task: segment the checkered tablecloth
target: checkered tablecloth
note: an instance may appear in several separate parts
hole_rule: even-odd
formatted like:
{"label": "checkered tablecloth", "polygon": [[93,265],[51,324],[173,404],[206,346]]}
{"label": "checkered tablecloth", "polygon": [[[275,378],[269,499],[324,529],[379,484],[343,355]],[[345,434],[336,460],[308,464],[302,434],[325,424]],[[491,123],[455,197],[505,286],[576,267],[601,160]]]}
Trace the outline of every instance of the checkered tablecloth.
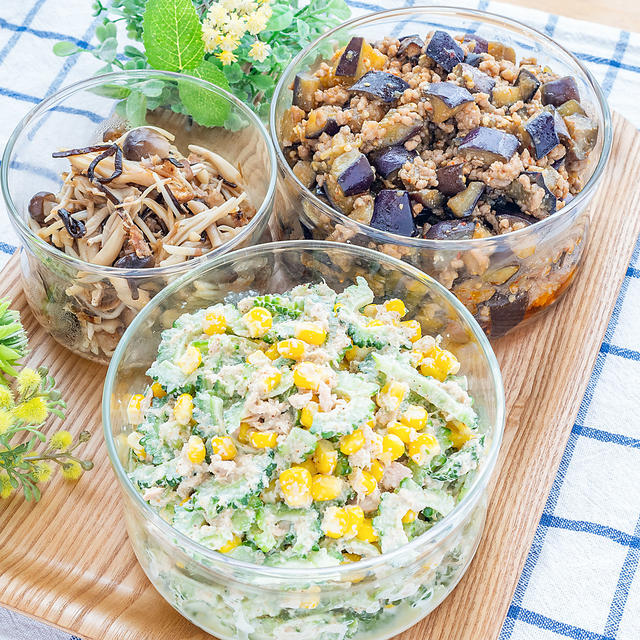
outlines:
{"label": "checkered tablecloth", "polygon": [[[500,636],[500,640],[553,640],[571,638],[578,640],[640,640],[640,390],[640,243],[629,267],[564,455]],[[54,42],[64,39],[89,48],[97,22],[91,13],[91,0],[0,0],[0,143],[6,140],[18,120],[37,102],[67,84],[92,74],[98,65],[90,56],[57,59],[50,50]],[[612,107],[640,126],[640,35],[625,31],[488,1],[456,2],[444,3],[479,8],[518,19],[559,40],[589,67],[603,87]],[[70,636],[0,608],[0,640],[68,640]],[[17,240],[0,204],[0,267],[16,249]],[[379,5],[355,0],[350,2],[355,14],[415,3],[382,0]],[[455,640],[443,637],[428,640]]]}

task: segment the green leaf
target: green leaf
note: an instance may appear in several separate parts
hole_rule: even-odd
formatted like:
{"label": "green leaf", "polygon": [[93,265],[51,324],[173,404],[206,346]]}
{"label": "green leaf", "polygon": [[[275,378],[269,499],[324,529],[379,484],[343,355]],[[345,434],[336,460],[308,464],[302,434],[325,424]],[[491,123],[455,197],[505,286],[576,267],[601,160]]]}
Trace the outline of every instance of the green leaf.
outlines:
{"label": "green leaf", "polygon": [[149,63],[153,68],[174,71],[183,71],[197,68],[204,59],[204,44],[202,38],[202,28],[195,8],[191,0],[148,0],[144,14],[143,25],[143,41]]}
{"label": "green leaf", "polygon": [[351,11],[347,4],[344,0],[330,0],[328,4],[325,9],[327,15],[333,15],[331,16],[337,18],[341,21],[348,19],[351,15]]}
{"label": "green leaf", "polygon": [[305,41],[309,38],[310,32],[310,28],[308,24],[303,20],[298,19],[296,22],[296,26],[299,38]]}
{"label": "green leaf", "polygon": [[98,95],[109,98],[121,100],[128,97],[131,92],[131,89],[117,84],[105,84],[93,89],[92,92]]}
{"label": "green leaf", "polygon": [[125,109],[126,118],[133,128],[146,124],[147,100],[145,95],[141,91],[133,90],[126,100]]}
{"label": "green leaf", "polygon": [[237,63],[232,63],[224,68],[224,73],[229,83],[232,84],[236,83],[242,80],[246,76],[241,66]]}
{"label": "green leaf", "polygon": [[112,62],[116,59],[117,51],[117,40],[113,37],[109,37],[94,51],[94,55],[95,55],[102,60],[108,62]]}
{"label": "green leaf", "polygon": [[275,6],[273,9],[273,13],[266,26],[266,31],[281,31],[290,26],[294,18],[294,14],[292,10],[285,6]]}
{"label": "green leaf", "polygon": [[161,95],[164,88],[164,81],[157,79],[152,79],[142,83],[138,86],[138,90],[142,92],[145,96],[150,97],[158,97]]}
{"label": "green leaf", "polygon": [[[187,111],[199,124],[209,127],[222,126],[230,113],[230,105],[225,99],[214,94],[206,88],[182,81],[178,81],[180,99]],[[224,89],[229,90],[229,86],[226,76],[218,67],[204,59],[196,69],[185,70],[187,74],[210,82]]]}
{"label": "green leaf", "polygon": [[256,74],[251,76],[250,79],[251,82],[254,87],[259,90],[264,91],[274,86],[274,79],[267,75],[260,75]]}
{"label": "green leaf", "polygon": [[61,41],[56,43],[53,47],[53,51],[55,55],[62,57],[71,56],[84,50],[70,42],[65,41]]}

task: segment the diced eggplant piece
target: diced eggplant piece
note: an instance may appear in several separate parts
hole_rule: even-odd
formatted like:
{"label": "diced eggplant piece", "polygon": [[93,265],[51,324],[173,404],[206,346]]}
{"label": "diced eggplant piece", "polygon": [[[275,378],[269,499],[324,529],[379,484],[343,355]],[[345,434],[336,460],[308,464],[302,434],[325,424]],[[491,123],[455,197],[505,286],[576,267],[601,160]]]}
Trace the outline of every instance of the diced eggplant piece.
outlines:
{"label": "diced eggplant piece", "polygon": [[577,113],[563,118],[568,130],[572,141],[569,147],[570,158],[580,161],[585,159],[595,146],[597,140],[598,130],[596,123],[588,117]]}
{"label": "diced eggplant piece", "polygon": [[438,210],[443,208],[445,198],[443,193],[436,189],[424,189],[420,190],[409,192],[410,201],[421,204],[425,208],[432,210]]}
{"label": "diced eggplant piece", "polygon": [[528,296],[527,292],[520,292],[514,295],[507,295],[496,292],[486,304],[489,309],[490,326],[488,333],[493,339],[504,335],[523,320],[528,306]]}
{"label": "diced eggplant piece", "polygon": [[471,215],[477,203],[484,191],[485,187],[484,183],[480,182],[471,182],[465,189],[449,199],[447,205],[454,215],[458,218],[466,217]]}
{"label": "diced eggplant piece", "polygon": [[557,107],[570,100],[574,100],[580,103],[580,97],[578,87],[575,79],[571,76],[565,76],[549,82],[545,83],[541,86],[541,100],[544,105],[550,104]]}
{"label": "diced eggplant piece", "polygon": [[459,152],[466,156],[470,156],[482,159],[486,164],[490,164],[495,161],[499,160],[505,162],[509,160],[514,154],[518,148],[520,143],[517,137],[501,130],[487,127],[478,127],[467,134],[463,139],[459,147]]}
{"label": "diced eggplant piece", "polygon": [[384,103],[390,103],[395,101],[409,88],[409,84],[401,78],[390,73],[376,70],[372,70],[364,74],[356,83],[349,87],[349,91],[363,93],[372,97],[381,99]]}
{"label": "diced eggplant piece", "polygon": [[455,68],[455,66],[464,60],[464,51],[452,37],[446,31],[436,30],[427,45],[425,50],[425,54],[446,71],[449,73]]}
{"label": "diced eggplant piece", "polygon": [[402,190],[384,189],[379,192],[375,199],[373,215],[370,224],[373,228],[409,237],[414,235],[416,231],[409,198],[408,193]]}
{"label": "diced eggplant piece", "polygon": [[369,189],[374,180],[374,174],[367,158],[363,154],[356,150],[352,150],[337,157],[332,164],[331,173],[335,178],[344,195],[349,196],[365,192]]}
{"label": "diced eggplant piece", "polygon": [[402,145],[394,145],[371,153],[370,158],[377,171],[377,173],[385,179],[394,180],[398,172],[406,162],[410,162],[417,155],[415,151],[409,151]]}
{"label": "diced eggplant piece", "polygon": [[306,188],[310,188],[314,184],[316,177],[316,172],[312,169],[311,162],[299,160],[297,161],[292,170],[294,174],[298,179]]}
{"label": "diced eggplant piece", "polygon": [[494,203],[493,208],[496,213],[496,218],[499,223],[503,220],[507,221],[507,222],[510,227],[517,224],[519,228],[529,226],[537,222],[537,219],[523,212],[517,204],[501,195]]}
{"label": "diced eggplant piece", "polygon": [[280,132],[282,144],[285,147],[291,146],[292,144],[301,142],[302,137],[300,129],[302,128],[300,124],[305,117],[305,112],[300,108],[294,105],[287,110],[283,115],[281,122],[281,130]]}
{"label": "diced eggplant piece", "polygon": [[495,41],[489,41],[487,50],[489,54],[493,56],[497,60],[506,60],[515,64],[516,60],[515,50],[511,47],[499,42]]}
{"label": "diced eggplant piece", "polygon": [[425,90],[425,94],[430,100],[432,108],[432,120],[436,123],[441,123],[454,116],[464,105],[473,101],[473,97],[469,91],[463,87],[449,82],[440,82],[436,83],[430,83]]}
{"label": "diced eggplant piece", "polygon": [[381,137],[374,141],[375,148],[380,148],[402,144],[422,130],[424,125],[422,119],[414,115],[414,120],[406,125],[401,118],[397,118],[397,109],[390,109],[378,124],[385,130]]}
{"label": "diced eggplant piece", "polygon": [[354,196],[345,196],[343,190],[339,185],[336,176],[330,173],[326,175],[323,185],[323,191],[331,206],[337,210],[346,214],[349,215],[353,208],[356,197]]}
{"label": "diced eggplant piece", "polygon": [[575,100],[569,100],[558,107],[557,111],[562,118],[575,114],[573,113],[578,113],[582,115],[586,115],[586,113],[580,104],[580,103]]}
{"label": "diced eggplant piece", "polygon": [[489,44],[487,40],[475,34],[465,34],[463,40],[465,42],[471,43],[475,43],[473,48],[473,52],[477,54],[482,53],[488,53],[488,44]]}
{"label": "diced eggplant piece", "polygon": [[318,77],[308,73],[300,73],[295,76],[293,90],[293,104],[307,112],[311,111],[314,107],[315,103],[315,91],[321,88],[321,83]]}
{"label": "diced eggplant piece", "polygon": [[410,35],[400,38],[400,45],[397,54],[398,57],[405,57],[411,60],[416,60],[421,54],[425,45],[424,40],[418,35]]}
{"label": "diced eggplant piece", "polygon": [[541,159],[557,146],[560,142],[556,129],[553,115],[547,111],[543,111],[528,120],[525,124],[524,128],[530,138],[536,159]]}
{"label": "diced eggplant piece", "polygon": [[477,223],[469,219],[467,220],[443,220],[432,225],[424,236],[426,239],[443,240],[460,240],[473,238]]}
{"label": "diced eggplant piece", "polygon": [[561,142],[567,142],[570,138],[568,130],[566,124],[563,119],[558,110],[552,105],[548,105],[544,107],[544,111],[547,111],[553,115],[555,128],[558,137]]}
{"label": "diced eggplant piece", "polygon": [[441,167],[436,171],[438,184],[438,190],[443,194],[447,196],[453,196],[462,191],[466,188],[466,181],[463,172],[463,164],[461,163]]}
{"label": "diced eggplant piece", "polygon": [[501,107],[510,106],[521,100],[521,92],[520,88],[514,85],[502,85],[497,87],[493,90],[491,99],[494,105],[499,108]]}
{"label": "diced eggplant piece", "polygon": [[355,77],[357,72],[358,66],[364,43],[364,38],[360,37],[353,37],[346,46],[339,59],[335,71],[335,76],[342,76]]}
{"label": "diced eggplant piece", "polygon": [[473,67],[478,67],[481,62],[485,59],[483,55],[473,52],[469,52],[465,57],[465,63]]}
{"label": "diced eggplant piece", "polygon": [[466,88],[471,94],[480,93],[485,93],[491,96],[496,83],[495,79],[471,65],[466,63],[460,63],[454,70],[462,79]]}
{"label": "diced eggplant piece", "polygon": [[518,272],[520,267],[517,263],[496,268],[486,272],[482,276],[484,281],[497,286],[504,284]]}
{"label": "diced eggplant piece", "polygon": [[374,197],[371,195],[366,195],[357,198],[354,204],[354,206],[349,216],[352,219],[363,224],[369,225],[373,216],[374,202]]}
{"label": "diced eggplant piece", "polygon": [[537,78],[532,72],[525,68],[521,68],[514,84],[520,89],[520,99],[526,102],[532,99],[533,96],[541,85],[540,81]]}
{"label": "diced eggplant piece", "polygon": [[326,133],[331,136],[336,134],[340,128],[336,120],[336,115],[340,108],[330,105],[325,105],[310,112],[307,117],[307,122],[305,126],[305,137],[308,139],[317,139],[322,133]]}
{"label": "diced eggplant piece", "polygon": [[[541,172],[523,172],[528,177],[531,183],[536,185],[544,190],[544,195],[542,201],[535,211],[541,211],[549,215],[553,214],[556,210],[556,197],[549,189]],[[532,211],[533,208],[531,203],[532,195],[531,191],[525,188],[521,181],[517,178],[507,187],[506,192],[520,207],[524,211]]]}

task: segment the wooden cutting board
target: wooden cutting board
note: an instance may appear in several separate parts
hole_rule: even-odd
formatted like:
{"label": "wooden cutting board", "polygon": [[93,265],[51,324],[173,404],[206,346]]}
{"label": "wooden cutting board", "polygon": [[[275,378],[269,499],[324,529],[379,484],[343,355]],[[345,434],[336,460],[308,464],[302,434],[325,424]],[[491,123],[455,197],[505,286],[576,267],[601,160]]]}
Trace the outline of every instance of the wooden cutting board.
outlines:
{"label": "wooden cutting board", "polygon": [[[604,333],[640,227],[640,135],[628,121],[614,115],[614,145],[611,161],[591,207],[592,225],[591,243],[582,269],[573,287],[555,308],[534,323],[502,339],[495,346],[504,377],[508,415],[505,437],[496,474],[485,536],[471,568],[450,597],[426,619],[397,638],[404,640],[489,640],[496,639],[526,557]],[[56,478],[46,487],[40,504],[26,503],[19,495],[0,503],[0,605],[20,611],[89,640],[204,640],[210,637],[182,618],[159,596],[140,569],[128,543],[119,502],[119,490],[109,464],[101,433],[100,402],[105,369],[72,355],[47,336],[32,317],[21,289],[18,260],[15,255],[1,274],[0,296],[9,296],[22,315],[33,349],[26,362],[49,366],[68,405],[66,427],[76,433],[86,428],[95,434],[86,447],[97,465],[75,485]],[[50,423],[47,429],[56,430],[60,424]]]}

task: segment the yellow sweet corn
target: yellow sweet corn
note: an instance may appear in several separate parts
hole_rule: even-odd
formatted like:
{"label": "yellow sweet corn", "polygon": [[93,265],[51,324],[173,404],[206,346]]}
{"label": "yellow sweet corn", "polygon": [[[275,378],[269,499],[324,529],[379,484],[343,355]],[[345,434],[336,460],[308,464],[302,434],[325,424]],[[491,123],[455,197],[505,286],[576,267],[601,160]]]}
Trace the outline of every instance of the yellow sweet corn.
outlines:
{"label": "yellow sweet corn", "polygon": [[250,445],[256,448],[274,448],[277,444],[277,435],[275,432],[263,431],[251,431],[248,435],[248,440]]}
{"label": "yellow sweet corn", "polygon": [[301,362],[294,367],[294,373],[293,377],[294,383],[298,388],[317,391],[324,378],[324,372],[319,366],[311,362]]}
{"label": "yellow sweet corn", "polygon": [[386,311],[398,313],[401,319],[406,313],[406,309],[405,305],[403,301],[399,299],[391,299],[386,301],[383,305]]}
{"label": "yellow sweet corn", "polygon": [[408,389],[406,384],[395,381],[388,381],[383,387],[376,396],[376,403],[380,407],[390,411],[394,411],[398,409],[403,401]]}
{"label": "yellow sweet corn", "polygon": [[402,523],[407,524],[408,524],[416,520],[417,516],[417,513],[411,509],[409,509],[402,518]]}
{"label": "yellow sweet corn", "polygon": [[246,359],[248,363],[256,367],[261,367],[270,364],[270,361],[267,355],[261,350],[257,349],[246,356]]}
{"label": "yellow sweet corn", "polygon": [[408,444],[408,455],[417,465],[423,465],[429,459],[440,452],[440,447],[438,441],[433,435],[426,433],[421,433],[413,440]]}
{"label": "yellow sweet corn", "polygon": [[190,436],[190,437],[187,443],[187,457],[193,464],[201,464],[205,460],[206,454],[206,449],[203,440],[198,436]]}
{"label": "yellow sweet corn", "polygon": [[401,457],[405,452],[404,442],[396,435],[392,433],[388,433],[383,438],[383,453],[390,457],[390,460],[395,460]]}
{"label": "yellow sweet corn", "polygon": [[227,553],[231,551],[240,545],[242,539],[238,535],[234,533],[231,539],[224,544],[218,551],[222,553]]}
{"label": "yellow sweet corn", "polygon": [[229,436],[223,436],[219,437],[215,437],[211,438],[210,443],[213,453],[219,455],[222,460],[230,460],[236,457],[237,451],[235,444]]}
{"label": "yellow sweet corn", "polygon": [[420,339],[422,335],[420,323],[416,320],[408,320],[400,323],[400,327],[401,326],[405,327],[408,331],[409,336],[411,343],[415,342]]}
{"label": "yellow sweet corn", "polygon": [[344,535],[348,537],[353,537],[357,535],[358,530],[364,519],[364,513],[361,507],[357,505],[348,505],[344,508],[347,515],[347,526]]}
{"label": "yellow sweet corn", "polygon": [[193,411],[193,399],[191,395],[187,393],[183,393],[177,399],[173,411],[174,419],[181,425],[187,425],[191,419]]}
{"label": "yellow sweet corn", "polygon": [[226,332],[226,319],[223,314],[215,312],[210,312],[205,315],[203,323],[203,332],[207,335],[221,334]]}
{"label": "yellow sweet corn", "polygon": [[326,332],[322,326],[317,323],[309,322],[301,322],[296,325],[294,332],[295,338],[296,338],[308,344],[319,346],[324,343],[326,339]]}
{"label": "yellow sweet corn", "polygon": [[311,490],[312,478],[311,473],[306,469],[300,466],[294,466],[281,472],[279,476],[280,487],[286,503],[292,508],[300,508],[310,506],[312,499]]}
{"label": "yellow sweet corn", "polygon": [[302,408],[300,415],[300,423],[307,429],[311,427],[313,422],[313,418],[315,414],[319,408],[318,403],[312,400],[306,406]]}
{"label": "yellow sweet corn", "polygon": [[249,435],[252,430],[252,428],[249,424],[245,422],[241,422],[237,435],[238,441],[244,444],[247,444]]}
{"label": "yellow sweet corn", "polygon": [[313,460],[317,468],[319,473],[328,475],[333,473],[337,464],[338,454],[331,443],[327,440],[319,440],[317,444],[313,457]]}
{"label": "yellow sweet corn", "polygon": [[330,475],[319,474],[312,477],[311,493],[314,501],[326,501],[335,499],[340,495],[343,485],[343,481],[338,477]]}
{"label": "yellow sweet corn", "polygon": [[360,478],[360,483],[364,491],[365,495],[369,495],[374,492],[377,486],[377,482],[375,478],[371,473],[366,471],[362,471]]}
{"label": "yellow sweet corn", "polygon": [[357,534],[357,538],[361,540],[366,542],[373,543],[378,540],[378,536],[373,528],[372,519],[368,518],[365,518],[358,528]]}
{"label": "yellow sweet corn", "polygon": [[185,375],[189,375],[195,371],[199,367],[202,362],[202,355],[200,350],[193,345],[189,345],[183,355],[178,359],[177,364],[178,366]]}
{"label": "yellow sweet corn", "polygon": [[268,393],[272,391],[277,387],[281,380],[281,372],[273,367],[262,379],[261,381],[263,393]]}
{"label": "yellow sweet corn", "polygon": [[309,458],[304,461],[298,464],[298,466],[299,466],[309,471],[309,472],[312,476],[312,477],[318,473],[318,469],[316,467],[312,458]]}
{"label": "yellow sweet corn", "polygon": [[277,350],[280,356],[294,360],[298,360],[303,357],[305,350],[305,345],[303,341],[299,339],[292,338],[284,340],[277,343]]}
{"label": "yellow sweet corn", "polygon": [[372,475],[373,475],[377,482],[381,481],[384,474],[384,466],[379,460],[374,460],[371,464],[370,471]]}
{"label": "yellow sweet corn", "polygon": [[143,435],[135,431],[130,433],[127,437],[127,442],[135,454],[138,458],[143,459],[146,457],[146,453],[144,447],[139,443]]}
{"label": "yellow sweet corn", "polygon": [[403,413],[400,419],[401,423],[411,428],[419,431],[426,426],[428,418],[428,413],[424,407],[417,405],[410,405]]}
{"label": "yellow sweet corn", "polygon": [[277,345],[273,344],[268,347],[265,351],[265,355],[271,360],[273,360],[277,359],[280,355],[277,348]]}
{"label": "yellow sweet corn", "polygon": [[153,395],[156,398],[162,398],[166,396],[166,393],[159,382],[154,382],[151,387]]}
{"label": "yellow sweet corn", "polygon": [[371,327],[381,327],[385,326],[385,324],[382,320],[373,318],[375,319],[368,320],[366,324],[366,327],[370,328]]}
{"label": "yellow sweet corn", "polygon": [[449,438],[456,449],[460,449],[465,443],[473,437],[473,433],[467,425],[457,420],[452,421],[447,423],[447,427],[451,432]]}
{"label": "yellow sweet corn", "polygon": [[435,345],[425,356],[420,362],[420,371],[423,375],[433,377],[440,381],[444,381],[448,375],[457,373],[460,369],[460,365],[457,359],[451,352],[442,349]]}
{"label": "yellow sweet corn", "polygon": [[322,523],[322,529],[325,535],[332,538],[340,538],[346,533],[348,526],[348,514],[344,508],[336,507],[331,506],[326,511]]}
{"label": "yellow sweet corn", "polygon": [[273,321],[272,315],[269,310],[263,307],[254,307],[243,316],[243,320],[248,329],[251,338],[259,338],[263,336],[271,329]]}
{"label": "yellow sweet corn", "polygon": [[130,399],[127,408],[127,417],[128,421],[131,425],[135,426],[141,423],[143,419],[143,415],[141,407],[142,403],[144,399],[144,395],[140,394],[133,394]]}
{"label": "yellow sweet corn", "polygon": [[378,311],[378,305],[374,304],[369,304],[364,307],[362,311],[363,315],[370,318],[374,318],[377,315]]}
{"label": "yellow sweet corn", "polygon": [[387,425],[387,430],[388,434],[395,436],[404,444],[408,444],[416,434],[415,430],[405,424],[395,421],[393,421]]}
{"label": "yellow sweet corn", "polygon": [[365,443],[365,437],[363,432],[359,429],[348,435],[343,436],[340,440],[339,447],[341,452],[345,455],[350,455],[361,449]]}

